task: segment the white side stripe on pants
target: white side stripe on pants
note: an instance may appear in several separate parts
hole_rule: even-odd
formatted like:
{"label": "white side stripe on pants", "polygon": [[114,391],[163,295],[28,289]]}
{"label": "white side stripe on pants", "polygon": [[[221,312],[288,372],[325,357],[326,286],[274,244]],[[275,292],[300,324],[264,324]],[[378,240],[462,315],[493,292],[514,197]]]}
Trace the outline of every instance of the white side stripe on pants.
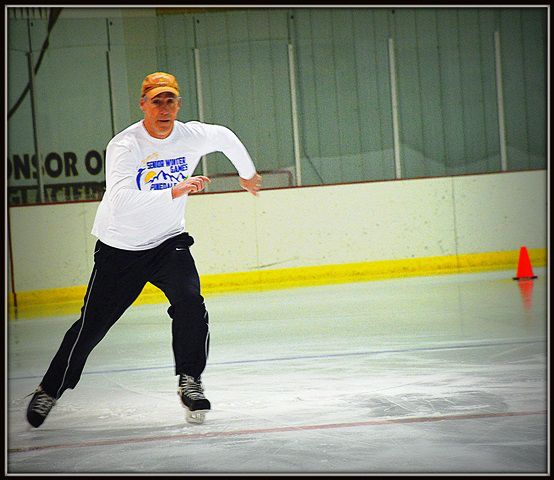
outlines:
{"label": "white side stripe on pants", "polygon": [[[209,325],[208,324],[208,329],[205,342],[205,347],[206,361],[208,357],[208,344],[210,333],[209,329]],[[206,311],[204,315],[204,317],[205,319],[208,313],[208,312]]]}
{"label": "white side stripe on pants", "polygon": [[95,270],[93,276],[88,293],[87,300],[86,298],[82,319],[82,323],[78,334],[74,344],[68,357],[67,364],[60,386],[57,392],[56,397],[57,398],[59,397],[60,391],[64,383],[69,367],[72,355],[77,343],[79,339],[84,326],[86,315],[88,303],[90,298],[94,282],[96,276],[97,270]]}

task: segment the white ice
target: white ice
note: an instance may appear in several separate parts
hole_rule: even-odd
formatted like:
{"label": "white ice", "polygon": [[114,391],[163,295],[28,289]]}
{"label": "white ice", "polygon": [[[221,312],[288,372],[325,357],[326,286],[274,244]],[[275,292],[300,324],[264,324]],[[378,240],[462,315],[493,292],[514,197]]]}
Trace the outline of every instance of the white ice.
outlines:
{"label": "white ice", "polygon": [[548,347],[547,270],[537,269],[530,303],[525,303],[519,285],[510,271],[423,277],[210,296],[205,299],[210,315],[211,348],[203,381],[213,408],[203,425],[188,424],[178,400],[171,347],[170,323],[165,304],[132,306],[91,354],[78,387],[65,392],[39,430],[29,427],[24,418],[28,397],[40,380],[67,329],[79,314],[9,321],[8,326],[7,439],[7,473],[217,474],[314,473],[386,474],[393,473],[544,473],[549,470],[547,413]]}

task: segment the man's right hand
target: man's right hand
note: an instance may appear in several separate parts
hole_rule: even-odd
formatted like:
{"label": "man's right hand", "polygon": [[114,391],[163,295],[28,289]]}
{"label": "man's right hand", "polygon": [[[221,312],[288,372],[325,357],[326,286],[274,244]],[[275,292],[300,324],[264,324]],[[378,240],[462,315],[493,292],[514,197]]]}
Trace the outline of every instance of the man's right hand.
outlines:
{"label": "man's right hand", "polygon": [[172,198],[174,199],[182,196],[187,194],[200,192],[205,188],[207,183],[212,182],[209,178],[205,176],[194,176],[180,182],[172,187]]}

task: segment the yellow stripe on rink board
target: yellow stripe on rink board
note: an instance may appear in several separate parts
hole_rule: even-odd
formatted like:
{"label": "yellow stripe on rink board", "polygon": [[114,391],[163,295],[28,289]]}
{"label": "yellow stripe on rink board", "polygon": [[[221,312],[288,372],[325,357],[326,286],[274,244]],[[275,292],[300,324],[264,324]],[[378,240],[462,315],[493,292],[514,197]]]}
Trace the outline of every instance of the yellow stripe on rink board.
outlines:
{"label": "yellow stripe on rink board", "polygon": [[[259,291],[286,288],[387,279],[405,277],[490,271],[495,270],[513,269],[515,277],[520,250],[512,251],[480,253],[356,263],[268,270],[207,275],[201,276],[202,292],[204,296],[229,292]],[[73,314],[80,311],[87,286],[70,287],[17,293],[17,317],[34,317],[39,316]],[[158,288],[148,283],[133,305],[167,302],[166,297]],[[541,267],[546,265],[546,249],[527,249],[533,267]],[[9,294],[10,318],[14,318],[13,311],[13,295]]]}
{"label": "yellow stripe on rink board", "polygon": [[[499,252],[395,260],[283,269],[210,275],[202,276],[202,286],[204,294],[240,291],[254,291],[304,286],[376,280],[414,276],[478,272],[513,268],[515,273],[517,266],[519,251]],[[546,249],[528,249],[531,263],[537,267],[546,265]]]}

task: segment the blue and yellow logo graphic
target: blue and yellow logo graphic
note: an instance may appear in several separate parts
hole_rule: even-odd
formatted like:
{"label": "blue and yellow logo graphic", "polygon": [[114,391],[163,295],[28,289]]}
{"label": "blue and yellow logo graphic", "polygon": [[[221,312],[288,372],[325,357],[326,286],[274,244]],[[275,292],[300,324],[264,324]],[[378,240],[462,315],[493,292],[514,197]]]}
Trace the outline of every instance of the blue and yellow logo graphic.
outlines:
{"label": "blue and yellow logo graphic", "polygon": [[188,178],[188,165],[185,157],[179,157],[174,159],[156,160],[146,162],[146,167],[138,170],[136,180],[137,186],[139,190],[162,190],[168,188]]}

